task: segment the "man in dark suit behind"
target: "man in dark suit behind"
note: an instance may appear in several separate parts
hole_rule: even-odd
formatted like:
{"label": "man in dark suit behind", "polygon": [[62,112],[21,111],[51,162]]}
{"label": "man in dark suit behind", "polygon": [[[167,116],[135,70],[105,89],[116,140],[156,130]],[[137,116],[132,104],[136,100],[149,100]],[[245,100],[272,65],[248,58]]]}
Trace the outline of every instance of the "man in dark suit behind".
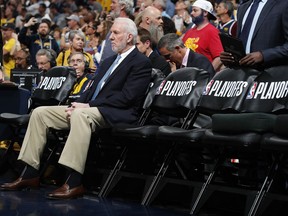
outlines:
{"label": "man in dark suit behind", "polygon": [[[75,102],[70,107],[60,106],[40,107],[34,110],[31,116],[18,159],[22,161],[26,164],[21,176],[15,181],[11,183],[6,183],[1,185],[1,190],[17,190],[29,187],[39,187],[39,174],[40,158],[46,143],[48,128],[61,129],[71,129],[58,162],[66,167],[69,171],[66,183],[61,187],[47,195],[48,198],[57,199],[68,199],[78,197],[83,195],[85,191],[82,185],[82,175],[84,171],[87,154],[89,148],[91,133],[101,128],[110,127],[118,123],[136,123],[140,113],[139,113],[151,76],[151,64],[148,58],[138,51],[135,46],[137,34],[137,29],[135,23],[131,20],[127,18],[117,18],[111,28],[111,34],[110,38],[113,51],[118,54],[108,58],[104,62],[91,87]],[[83,59],[76,59],[74,63],[81,64],[85,64]]]}
{"label": "man in dark suit behind", "polygon": [[[247,55],[238,62],[241,66],[245,66],[265,68],[277,65],[287,64],[288,54],[288,0],[261,0],[258,7],[253,20],[248,37],[247,44],[245,47]],[[240,5],[237,14],[237,22],[238,20],[237,33],[238,37],[241,38],[242,29],[244,25],[252,4],[254,0],[249,0]],[[235,64],[234,60],[231,54],[226,52],[222,52],[220,57],[221,61],[227,66]]]}
{"label": "man in dark suit behind", "polygon": [[163,36],[158,43],[158,49],[160,53],[170,64],[172,72],[182,67],[195,67],[206,70],[210,74],[210,78],[214,77],[215,71],[212,64],[211,63],[208,59],[208,58],[201,54],[193,52],[193,51],[185,47],[181,39],[177,34],[173,33],[170,33]]}
{"label": "man in dark suit behind", "polygon": [[157,51],[153,51],[152,47],[152,43],[153,43],[151,35],[149,31],[143,28],[139,28],[138,31],[137,42],[136,44],[139,51],[146,55],[150,59],[152,63],[152,67],[161,70],[166,77],[171,71],[170,65],[169,64],[165,59],[163,56],[159,55]]}

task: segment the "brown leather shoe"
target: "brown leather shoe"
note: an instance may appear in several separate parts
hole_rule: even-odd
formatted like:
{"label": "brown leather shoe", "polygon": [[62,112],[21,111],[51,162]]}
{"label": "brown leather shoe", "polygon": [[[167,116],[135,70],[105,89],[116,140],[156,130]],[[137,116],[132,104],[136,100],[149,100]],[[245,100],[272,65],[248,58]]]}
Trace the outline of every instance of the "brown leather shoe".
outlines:
{"label": "brown leather shoe", "polygon": [[70,186],[68,184],[64,184],[59,188],[55,190],[47,195],[47,198],[52,199],[71,199],[83,196],[85,192],[83,185],[78,186],[70,189]]}
{"label": "brown leather shoe", "polygon": [[27,188],[39,188],[40,184],[40,180],[39,177],[28,179],[22,179],[22,177],[19,177],[18,179],[10,183],[5,183],[0,186],[1,190],[11,190],[9,191],[21,190]]}

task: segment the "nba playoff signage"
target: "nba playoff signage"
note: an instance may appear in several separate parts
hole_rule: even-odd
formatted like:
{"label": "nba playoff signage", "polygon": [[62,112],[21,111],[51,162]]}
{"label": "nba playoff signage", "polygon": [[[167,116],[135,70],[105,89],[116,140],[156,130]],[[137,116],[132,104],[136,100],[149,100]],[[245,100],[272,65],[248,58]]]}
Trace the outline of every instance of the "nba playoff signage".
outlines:
{"label": "nba playoff signage", "polygon": [[74,69],[69,67],[58,66],[60,67],[55,67],[51,69],[44,73],[40,83],[33,93],[32,98],[33,100],[42,104],[51,104],[49,105],[61,103],[66,100],[70,93],[76,81],[76,73]]}
{"label": "nba playoff signage", "polygon": [[158,88],[156,92],[155,99],[152,104],[152,106],[161,107],[161,109],[175,109],[174,112],[181,112],[181,106],[184,109],[195,109],[198,104],[202,94],[204,88],[207,84],[209,80],[209,73],[205,70],[192,67],[185,68],[181,68],[176,71],[169,74],[162,82]]}
{"label": "nba playoff signage", "polygon": [[261,72],[253,69],[245,68],[236,68],[232,69],[226,69],[219,72],[211,79],[205,88],[203,92],[203,96],[201,100],[200,107],[201,109],[209,111],[240,111],[242,108],[242,103],[246,98],[247,94],[254,82]]}
{"label": "nba playoff signage", "polygon": [[280,111],[287,108],[288,83],[288,66],[278,66],[267,69],[260,74],[254,81],[249,90],[245,100],[243,104],[243,111],[249,111],[253,112],[257,111],[262,112],[275,112]]}

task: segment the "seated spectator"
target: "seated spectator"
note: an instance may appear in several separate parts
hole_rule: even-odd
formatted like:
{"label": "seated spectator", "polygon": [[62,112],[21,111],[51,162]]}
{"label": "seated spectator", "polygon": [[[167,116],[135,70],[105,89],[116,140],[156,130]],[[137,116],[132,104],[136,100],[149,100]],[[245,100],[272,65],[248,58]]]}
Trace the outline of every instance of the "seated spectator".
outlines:
{"label": "seated spectator", "polygon": [[[142,105],[151,77],[151,64],[148,59],[135,48],[135,44],[137,35],[137,29],[134,22],[127,18],[117,18],[111,28],[111,35],[110,37],[112,48],[117,54],[105,60],[91,87],[75,102],[70,107],[64,106],[44,106],[36,108],[32,113],[18,159],[25,163],[25,167],[20,177],[15,181],[11,183],[5,183],[1,185],[1,190],[18,190],[29,187],[39,187],[39,176],[40,158],[46,144],[48,128],[65,129],[71,129],[58,162],[64,166],[67,170],[67,179],[63,186],[47,194],[47,198],[54,199],[69,199],[78,197],[83,195],[85,190],[82,184],[82,175],[83,175],[92,132],[106,127],[110,127],[118,123],[136,124],[140,115],[139,111]],[[74,54],[69,61],[84,66],[84,58]]]}
{"label": "seated spectator", "polygon": [[155,46],[156,46],[161,37],[164,35],[163,26],[163,22],[162,18],[161,11],[156,8],[152,6],[147,6],[149,7],[145,8],[142,14],[142,20],[139,26],[140,27],[148,30],[150,33],[152,37],[153,41],[153,49],[155,44]]}
{"label": "seated spectator", "polygon": [[16,63],[15,68],[20,69],[31,69],[32,67],[30,60],[31,56],[30,58],[30,53],[28,48],[24,48],[20,49],[21,50],[15,52],[14,56],[15,62]]}
{"label": "seated spectator", "polygon": [[71,53],[78,52],[82,52],[86,57],[86,59],[89,65],[89,68],[93,71],[97,70],[96,69],[96,67],[93,61],[91,54],[88,53],[83,50],[86,43],[86,37],[84,33],[80,30],[74,30],[69,33],[70,48],[59,53],[56,60],[58,66],[68,66],[68,60]]}
{"label": "seated spectator", "polygon": [[162,56],[164,56],[171,66],[171,70],[174,71],[182,67],[195,67],[206,70],[210,74],[210,78],[214,77],[215,71],[211,63],[208,59],[208,58],[201,54],[197,53],[192,50],[185,47],[183,42],[179,36],[175,33],[169,33],[171,34],[164,35],[160,40],[158,44],[158,49]]}
{"label": "seated spectator", "polygon": [[[80,97],[80,96],[86,89],[88,84],[92,78],[92,74],[88,73],[90,72],[86,59],[86,58],[84,54],[80,52],[75,52],[70,55],[68,60],[69,66],[74,67],[76,71],[77,76],[77,80],[74,86],[70,95],[68,103],[70,103],[76,99]],[[79,62],[82,58],[85,62],[84,66],[75,60],[75,59],[79,59]]]}
{"label": "seated spectator", "polygon": [[219,1],[217,6],[216,9],[217,16],[219,20],[217,27],[218,28],[220,32],[228,34],[233,36],[236,37],[237,29],[237,21],[231,18],[233,14],[234,8],[234,7],[231,1],[226,0],[223,0]]}
{"label": "seated spectator", "polygon": [[70,39],[69,35],[70,31],[77,30],[79,30],[80,26],[80,19],[78,15],[74,14],[71,15],[67,17],[66,16],[67,26],[66,28],[65,26],[62,30],[60,45],[60,48],[63,50],[69,49],[70,47]]}
{"label": "seated spectator", "polygon": [[5,80],[10,80],[10,76],[11,70],[12,69],[15,67],[15,60],[13,56],[15,52],[16,50],[17,52],[17,38],[13,37],[13,34],[15,30],[15,25],[11,23],[6,23],[1,27],[3,39],[4,44],[2,49],[3,55],[3,61],[4,71]]}
{"label": "seated spectator", "polygon": [[136,43],[138,50],[144,54],[150,59],[152,64],[152,68],[160,69],[165,75],[166,77],[171,71],[171,69],[169,64],[165,59],[164,57],[159,55],[158,52],[152,50],[152,39],[150,34],[148,30],[140,28],[141,29],[138,29],[137,43]]}
{"label": "seated spectator", "polygon": [[36,64],[38,68],[39,69],[43,71],[43,74],[51,68],[55,66],[56,66],[56,57],[57,55],[55,51],[50,49],[40,49],[36,54]]}

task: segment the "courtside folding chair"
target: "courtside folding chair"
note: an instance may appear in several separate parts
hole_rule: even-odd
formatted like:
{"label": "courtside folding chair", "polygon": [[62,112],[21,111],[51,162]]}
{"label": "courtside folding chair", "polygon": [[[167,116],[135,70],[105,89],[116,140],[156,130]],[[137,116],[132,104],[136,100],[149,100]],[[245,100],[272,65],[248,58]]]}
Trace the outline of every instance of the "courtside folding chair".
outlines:
{"label": "courtside folding chair", "polygon": [[[200,208],[204,205],[210,196],[210,192],[207,191],[211,186],[222,165],[228,157],[234,157],[227,149],[233,146],[243,147],[243,145],[250,148],[259,142],[261,136],[256,133],[250,133],[239,135],[237,131],[237,120],[234,124],[227,127],[222,134],[215,133],[215,114],[236,115],[241,112],[241,105],[249,93],[254,83],[254,80],[262,73],[253,69],[243,68],[244,69],[226,69],[216,74],[208,84],[204,90],[200,103],[197,109],[198,112],[212,117],[212,129],[204,129],[204,135],[197,137],[201,129],[182,129],[165,126],[160,127],[157,135],[157,139],[164,139],[176,142],[179,147],[190,149],[198,148],[199,146],[203,148],[203,157],[208,159],[202,161],[205,163],[210,162],[214,168],[207,169],[211,164],[204,164],[206,168],[204,171],[208,173],[206,179],[202,184],[199,190],[194,190],[192,198],[190,202],[191,214],[198,213]],[[159,192],[156,185],[156,189],[146,196],[150,198],[145,202],[152,202],[155,195]],[[233,129],[235,129],[236,134],[233,135]],[[218,185],[215,187],[219,188],[222,187]],[[228,134],[224,133],[228,130]],[[229,183],[225,182],[224,185]],[[161,185],[161,182],[157,184]]]}
{"label": "courtside folding chair", "polygon": [[[258,95],[254,95],[253,99],[258,101],[258,103],[254,103],[255,108],[263,112],[271,110],[270,111],[277,116],[273,126],[273,130],[270,131],[262,136],[260,147],[262,151],[266,153],[271,162],[268,165],[269,169],[265,176],[265,180],[261,187],[254,202],[252,207],[249,212],[249,216],[253,215],[272,214],[276,215],[278,214],[282,214],[284,205],[284,211],[287,211],[287,207],[283,204],[288,202],[287,191],[287,176],[288,136],[287,130],[288,130],[287,124],[288,116],[288,105],[287,88],[288,78],[287,74],[288,68],[287,66],[277,66],[265,70],[265,73],[262,74],[257,81],[257,86],[256,91]],[[265,86],[265,88],[261,87]]]}
{"label": "courtside folding chair", "polygon": [[[144,188],[140,195],[140,201],[144,204],[145,195],[151,184],[158,178],[154,173],[155,164],[161,164],[155,169],[161,169],[160,173],[165,172],[163,164],[168,160],[174,149],[171,144],[157,143],[156,136],[159,128],[164,122],[168,124],[171,122],[179,127],[186,125],[188,119],[194,115],[195,109],[201,97],[204,88],[209,80],[209,76],[208,72],[197,68],[182,68],[166,77],[160,85],[152,102],[139,126],[117,126],[113,128],[111,135],[118,143],[124,147],[125,151],[122,156],[120,161],[115,166],[99,194],[102,198],[110,195],[116,187],[120,180],[124,178],[137,179],[144,179]],[[141,170],[141,163],[145,165]],[[129,170],[129,164],[133,167]],[[158,121],[152,121],[156,119]]]}
{"label": "courtside folding chair", "polygon": [[6,151],[1,158],[2,164],[5,164],[10,153],[13,149],[13,144],[17,141],[21,145],[23,137],[23,132],[26,128],[28,124],[31,112],[38,106],[47,105],[57,105],[64,104],[70,93],[76,80],[76,73],[74,69],[69,67],[58,67],[54,67],[44,73],[41,81],[38,86],[34,91],[31,96],[31,104],[27,114],[3,113],[0,114],[0,123],[8,124],[11,129],[12,135],[10,138],[11,142]]}
{"label": "courtside folding chair", "polygon": [[[209,208],[209,201],[221,194],[222,203],[227,204],[221,207],[243,214],[251,216],[255,214],[259,201],[265,192],[265,188],[274,169],[275,162],[268,151],[263,151],[261,143],[266,134],[273,131],[277,115],[286,110],[286,97],[279,93],[280,86],[288,81],[283,75],[283,71],[278,67],[264,71],[260,71],[256,77],[245,79],[251,84],[247,85],[248,91],[244,92],[242,100],[237,100],[239,105],[237,109],[238,113],[226,114],[228,113],[217,113],[212,115],[212,128],[206,131],[201,143],[209,148],[211,146],[216,146],[220,149],[218,160],[203,187],[192,207],[191,214],[197,214],[202,209]],[[239,159],[239,164],[233,164],[238,168],[236,173],[228,173],[229,176],[234,175],[234,178],[221,182],[217,181],[217,178],[223,176],[222,165],[229,158],[235,158]],[[201,107],[205,109],[208,108],[208,101],[209,97],[203,97]],[[234,197],[235,202],[231,202]]]}

